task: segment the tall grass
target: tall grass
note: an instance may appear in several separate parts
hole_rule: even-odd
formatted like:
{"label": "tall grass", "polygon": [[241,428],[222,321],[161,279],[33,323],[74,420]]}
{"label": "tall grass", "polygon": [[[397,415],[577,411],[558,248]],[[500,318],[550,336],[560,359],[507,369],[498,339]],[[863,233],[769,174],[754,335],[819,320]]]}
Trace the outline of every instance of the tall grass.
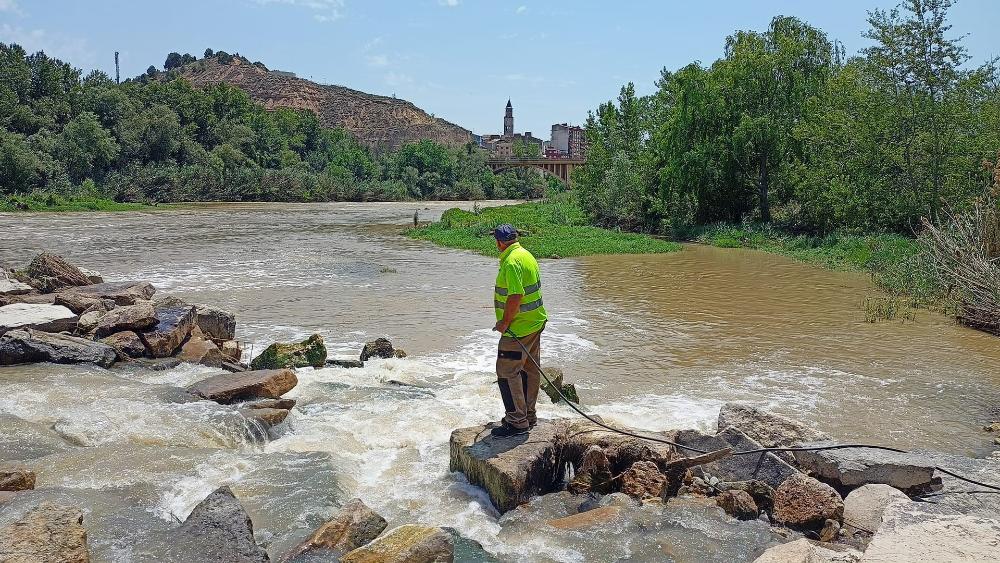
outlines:
{"label": "tall grass", "polygon": [[469,212],[458,209],[450,209],[443,214],[441,221],[407,231],[407,235],[413,238],[427,240],[443,246],[472,250],[485,255],[498,255],[492,232],[498,225],[508,223],[519,230],[521,243],[538,257],[547,258],[569,257],[600,254],[629,254],[673,252],[681,248],[679,244],[640,234],[620,232],[590,226],[584,212],[575,201],[569,198],[560,198],[550,201],[479,209]]}
{"label": "tall grass", "polygon": [[49,193],[50,194],[34,194],[7,196],[0,196],[0,212],[13,212],[28,211],[32,212],[47,211],[69,212],[74,211],[122,211],[142,209],[147,206],[141,204],[125,203],[119,203],[109,199],[94,195],[65,195]]}

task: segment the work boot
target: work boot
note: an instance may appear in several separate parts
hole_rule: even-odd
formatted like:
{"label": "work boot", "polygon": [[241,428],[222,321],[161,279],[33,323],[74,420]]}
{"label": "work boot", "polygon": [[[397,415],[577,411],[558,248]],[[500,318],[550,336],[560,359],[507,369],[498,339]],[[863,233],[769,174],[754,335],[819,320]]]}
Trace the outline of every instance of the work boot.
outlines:
{"label": "work boot", "polygon": [[494,437],[501,438],[524,434],[528,433],[530,427],[522,429],[517,428],[505,423],[504,423],[499,426],[492,429],[490,434]]}

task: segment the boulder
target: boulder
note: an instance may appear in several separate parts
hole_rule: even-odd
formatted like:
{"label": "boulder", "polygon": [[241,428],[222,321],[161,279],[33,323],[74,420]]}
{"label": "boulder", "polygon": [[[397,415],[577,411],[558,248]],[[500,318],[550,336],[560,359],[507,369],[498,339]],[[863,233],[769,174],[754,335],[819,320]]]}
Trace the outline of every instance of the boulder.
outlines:
{"label": "boulder", "polygon": [[581,463],[574,478],[567,486],[567,490],[574,494],[601,493],[610,493],[614,483],[609,459],[603,449],[597,445],[593,445],[585,452]]}
{"label": "boulder", "polygon": [[238,373],[248,371],[248,366],[245,364],[237,362],[223,361],[221,368],[229,372]]}
{"label": "boulder", "polygon": [[35,473],[23,467],[0,465],[0,491],[17,491],[34,489],[36,480]]}
{"label": "boulder", "polygon": [[856,563],[861,558],[861,552],[847,546],[834,544],[823,544],[809,540],[805,538],[801,538],[794,541],[774,546],[766,550],[763,554],[753,561],[753,563]]}
{"label": "boulder", "polygon": [[79,268],[80,271],[87,277],[91,284],[95,284],[104,283],[103,276],[99,272],[85,268]]}
{"label": "boulder", "polygon": [[910,499],[897,489],[888,485],[880,484],[870,484],[854,489],[844,500],[844,510],[843,521],[848,531],[860,531],[870,533],[876,532],[881,525],[883,513],[889,504],[895,502],[906,502]]}
{"label": "boulder", "polygon": [[49,253],[41,253],[34,258],[25,270],[25,274],[33,280],[36,288],[47,293],[66,287],[92,285],[90,279],[79,269],[57,255]]}
{"label": "boulder", "polygon": [[137,301],[135,304],[116,308],[103,315],[97,325],[95,331],[96,337],[103,337],[121,331],[138,331],[156,326],[158,322],[157,314],[151,301]]}
{"label": "boulder", "polygon": [[238,341],[234,340],[228,340],[221,343],[219,349],[225,361],[238,362],[242,359],[242,349]]}
{"label": "boulder", "polygon": [[399,348],[395,348],[393,351],[393,357],[398,359],[407,358],[408,356],[404,349]]}
{"label": "boulder", "polygon": [[103,316],[108,313],[97,310],[92,310],[82,314],[79,318],[76,327],[76,333],[80,335],[89,335],[94,333]]}
{"label": "boulder", "polygon": [[118,354],[120,360],[127,360],[144,357],[146,353],[146,348],[139,336],[135,332],[129,331],[123,331],[111,335],[101,339],[100,342],[104,343],[115,349]]}
{"label": "boulder", "polygon": [[392,344],[387,338],[379,338],[375,340],[367,342],[364,346],[360,356],[360,361],[364,362],[371,358],[382,358],[386,359],[394,357],[394,349]]}
{"label": "boulder", "polygon": [[361,360],[349,359],[335,358],[337,359],[326,359],[325,365],[334,367],[347,368],[361,368],[365,365]]}
{"label": "boulder", "polygon": [[484,489],[495,507],[502,513],[510,510],[534,496],[554,491],[562,478],[562,468],[558,467],[556,439],[563,433],[565,426],[559,422],[540,421],[529,433],[503,438],[497,438],[490,435],[491,426],[487,425],[458,429],[452,432],[450,440],[450,470],[463,472],[469,482]]}
{"label": "boulder", "polygon": [[28,421],[10,414],[0,413],[0,441],[0,461],[19,461],[35,459],[67,450],[70,446],[46,425],[40,423]]}
{"label": "boulder", "polygon": [[[938,486],[934,479],[934,464],[926,462],[918,455],[892,452],[867,448],[844,448],[844,449],[813,451],[796,451],[795,456],[800,468],[809,472],[821,480],[842,489],[850,490],[868,484],[886,484],[906,492],[914,494],[928,492]],[[812,446],[832,445],[831,441],[805,444],[803,446]]]}
{"label": "boulder", "polygon": [[216,345],[210,340],[191,336],[183,345],[177,356],[179,359],[186,362],[221,368],[224,358],[222,353]]}
{"label": "boulder", "polygon": [[28,294],[12,295],[0,295],[0,306],[4,306],[17,303],[40,304],[55,304],[56,294],[52,293],[43,294],[35,293],[26,293]]}
{"label": "boulder", "polygon": [[252,521],[229,487],[223,485],[198,504],[179,528],[162,533],[178,548],[178,553],[165,557],[142,553],[136,559],[140,561],[164,560],[181,561],[197,561],[201,563],[245,563],[270,561],[267,552],[257,544],[254,538]]}
{"label": "boulder", "polygon": [[293,371],[289,369],[259,370],[236,373],[222,373],[197,382],[188,387],[188,391],[203,398],[215,401],[222,404],[227,404],[261,398],[269,398],[276,399],[296,386],[298,381]]}
{"label": "boulder", "polygon": [[867,547],[861,559],[863,563],[915,562],[932,563],[996,562],[1000,553],[1000,520],[964,514],[944,506],[900,500],[889,502],[882,516],[882,523]]}
{"label": "boulder", "polygon": [[199,304],[195,306],[196,308],[196,324],[205,335],[207,337],[214,340],[232,340],[235,336],[236,319],[234,314],[214,307]]}
{"label": "boulder", "polygon": [[255,369],[272,369],[306,367],[314,367],[319,368],[325,365],[327,351],[321,336],[316,333],[300,343],[273,343],[259,355],[251,361],[250,368]]}
{"label": "boulder", "polygon": [[619,517],[623,510],[621,506],[615,505],[608,505],[595,508],[587,511],[548,521],[547,524],[558,529],[569,530],[580,530],[602,525],[606,525]]}
{"label": "boulder", "polygon": [[65,364],[82,363],[91,363],[104,367],[109,367],[115,362],[117,355],[114,349],[106,344],[85,339],[61,334],[48,333],[28,329],[10,331],[0,337],[0,365],[8,365],[35,362],[48,362]]}
{"label": "boulder", "polygon": [[[731,426],[736,427],[751,439],[766,447],[790,447],[805,443],[832,439],[828,435],[813,429],[800,422],[748,404],[730,402],[723,405],[720,410],[717,424],[719,433]],[[793,463],[794,458],[790,452],[781,452],[780,457]]]}
{"label": "boulder", "polygon": [[651,498],[661,498],[666,484],[666,478],[660,471],[656,463],[649,461],[637,461],[627,470],[621,474],[621,489],[623,493],[641,500]]}
{"label": "boulder", "polygon": [[295,407],[296,402],[294,399],[280,398],[278,399],[264,399],[247,402],[240,405],[241,408],[246,409],[278,409],[289,410]]}
{"label": "boulder", "polygon": [[[759,455],[730,456],[702,466],[696,471],[718,477],[722,482],[741,481],[751,479],[762,481],[772,488],[777,488],[783,481],[791,476],[799,473],[796,469],[780,458],[771,453],[765,453],[762,462]],[[734,427],[728,427],[715,436],[706,435],[696,430],[679,431],[675,439],[680,444],[708,451],[716,451],[725,448],[731,448],[736,451],[743,451],[761,448],[761,444],[749,438],[740,430]],[[683,455],[692,457],[697,454],[682,450]]]}
{"label": "boulder", "polygon": [[290,413],[288,409],[265,408],[254,408],[252,409],[241,409],[239,412],[246,418],[257,422],[266,428],[274,426],[284,421]]}
{"label": "boulder", "polygon": [[776,521],[792,528],[809,530],[810,529],[818,530],[823,527],[827,519],[842,520],[844,509],[844,502],[838,493],[830,486],[804,474],[796,474],[785,480],[775,491],[773,516]]}
{"label": "boulder", "polygon": [[821,542],[832,542],[839,538],[839,534],[841,529],[841,525],[837,520],[827,519],[818,534]]}
{"label": "boulder", "polygon": [[29,328],[46,332],[53,332],[72,331],[77,325],[78,317],[69,309],[61,305],[17,303],[0,307],[0,335],[12,330]]}
{"label": "boulder", "polygon": [[759,514],[758,508],[753,498],[747,492],[740,490],[729,490],[722,493],[716,497],[716,503],[720,507],[729,515],[740,520],[753,520],[757,518]]}
{"label": "boulder", "polygon": [[363,546],[376,539],[387,526],[386,520],[366,505],[359,499],[355,498],[347,502],[336,515],[318,528],[307,538],[285,556],[282,561],[293,561],[306,552],[315,552],[318,556],[332,559]]}
{"label": "boulder", "polygon": [[6,296],[21,295],[29,293],[34,289],[31,286],[17,280],[8,278],[5,274],[0,273],[0,296]]}
{"label": "boulder", "polygon": [[55,294],[53,303],[57,305],[62,305],[77,314],[82,314],[93,307],[101,305],[104,301],[99,297],[72,292],[61,292]]}
{"label": "boulder", "polygon": [[87,534],[83,524],[83,512],[77,508],[58,505],[46,502],[33,509],[18,520],[0,529],[0,561],[16,563],[44,562],[49,563],[86,563],[90,561],[87,545]]}
{"label": "boulder", "polygon": [[168,299],[155,303],[154,308],[155,315],[158,319],[158,323],[149,330],[139,334],[152,357],[159,358],[173,355],[182,345],[189,336],[194,326],[195,316],[195,307],[180,302]]}
{"label": "boulder", "polygon": [[59,292],[64,296],[71,294],[81,297],[87,298],[108,299],[120,306],[131,305],[138,301],[149,301],[155,292],[155,288],[148,282],[140,281],[123,281],[121,282],[107,282],[79,287],[67,288]]}
{"label": "boulder", "polygon": [[775,489],[771,487],[762,481],[756,480],[747,480],[749,481],[729,482],[720,483],[716,488],[725,491],[739,491],[746,492],[754,501],[759,510],[763,510],[770,513],[773,509]]}
{"label": "boulder", "polygon": [[547,382],[544,377],[540,388],[550,397],[552,403],[558,403],[562,398],[559,392],[569,400],[574,403],[579,404],[579,398],[574,384],[565,384],[563,371],[559,368],[553,367],[543,367],[542,371],[548,379]]}
{"label": "boulder", "polygon": [[454,546],[451,534],[440,528],[409,524],[395,528],[368,544],[349,552],[341,558],[341,563],[451,563],[454,559]]}

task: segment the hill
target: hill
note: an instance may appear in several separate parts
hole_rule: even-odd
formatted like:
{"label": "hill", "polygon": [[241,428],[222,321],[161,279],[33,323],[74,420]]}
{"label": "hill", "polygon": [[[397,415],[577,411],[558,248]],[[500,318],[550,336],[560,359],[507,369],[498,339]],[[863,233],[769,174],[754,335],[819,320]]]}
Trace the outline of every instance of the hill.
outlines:
{"label": "hill", "polygon": [[463,145],[471,140],[471,132],[450,122],[430,115],[409,101],[366,93],[341,86],[324,85],[276,71],[267,70],[263,65],[250,63],[247,59],[237,56],[223,60],[217,57],[209,57],[178,67],[178,73],[198,88],[225,83],[243,90],[267,109],[284,108],[311,110],[325,127],[342,127],[357,137],[359,141],[370,148],[385,149],[396,149],[406,143],[427,139],[449,146]]}

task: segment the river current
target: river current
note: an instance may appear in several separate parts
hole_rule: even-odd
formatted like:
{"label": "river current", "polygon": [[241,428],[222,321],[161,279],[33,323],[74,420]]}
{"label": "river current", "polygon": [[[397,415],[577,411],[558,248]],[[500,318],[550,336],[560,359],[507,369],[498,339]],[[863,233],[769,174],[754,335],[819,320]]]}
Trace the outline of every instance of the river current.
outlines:
{"label": "river current", "polygon": [[[276,558],[353,496],[361,498],[395,525],[411,522],[453,527],[501,560],[610,561],[751,559],[775,539],[761,522],[735,523],[706,508],[677,506],[665,514],[647,506],[633,519],[596,532],[560,531],[539,524],[564,513],[555,500],[541,501],[500,519],[481,493],[448,470],[448,436],[453,429],[496,420],[502,414],[493,372],[496,339],[491,301],[496,259],[404,238],[400,233],[418,208],[421,221],[434,220],[452,204],[225,204],[131,213],[0,215],[0,261],[20,266],[38,252],[49,249],[112,280],[149,280],[163,293],[236,312],[237,337],[256,352],[275,340],[290,341],[321,333],[333,357],[356,357],[364,342],[384,335],[409,353],[408,358],[370,361],[363,369],[299,369],[299,385],[287,395],[299,403],[270,441],[255,440],[233,409],[207,402],[180,403],[170,399],[175,391],[216,371],[188,364],[168,371],[43,365],[0,368],[0,435],[36,459],[23,462],[38,471],[39,488],[26,499],[54,498],[85,508],[92,552],[97,561],[130,561],[132,547],[149,532],[170,527],[220,484],[230,484],[253,518],[258,538]],[[860,302],[873,291],[863,275],[832,272],[764,253],[690,245],[673,254],[541,260],[545,300],[551,319],[542,341],[543,364],[562,366],[588,410],[614,422],[640,429],[713,428],[720,406],[728,400],[752,401],[815,426],[839,439],[978,456],[990,451],[990,437],[980,431],[1000,406],[1000,347],[996,338],[958,326],[945,317],[919,310],[913,320],[866,324]],[[572,416],[572,411],[544,400],[539,407],[541,417]],[[0,515],[0,525],[17,513],[17,505]]]}

